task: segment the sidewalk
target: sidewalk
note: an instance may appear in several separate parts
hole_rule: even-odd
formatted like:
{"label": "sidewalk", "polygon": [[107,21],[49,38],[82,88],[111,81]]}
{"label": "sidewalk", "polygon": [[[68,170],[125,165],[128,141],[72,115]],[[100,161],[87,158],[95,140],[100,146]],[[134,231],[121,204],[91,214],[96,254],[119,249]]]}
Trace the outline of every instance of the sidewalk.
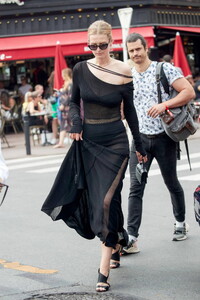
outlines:
{"label": "sidewalk", "polygon": [[52,145],[43,146],[37,143],[37,140],[34,147],[32,139],[30,139],[31,149],[31,155],[27,155],[26,153],[25,138],[23,131],[22,133],[12,134],[6,134],[6,137],[10,147],[7,146],[7,144],[2,142],[2,150],[5,160],[10,159],[14,159],[28,157],[32,157],[49,155],[66,154],[69,148],[70,144],[67,144],[65,148],[60,148],[54,149]]}
{"label": "sidewalk", "polygon": [[[38,145],[36,141],[36,145],[34,146],[32,141],[30,138],[31,148],[31,155],[26,155],[25,138],[24,133],[19,133],[15,134],[7,134],[6,137],[10,146],[9,148],[6,143],[2,143],[2,150],[5,160],[10,159],[14,159],[28,157],[32,157],[49,155],[66,154],[71,144],[67,144],[65,148],[60,148],[54,149],[52,145],[43,146],[39,144]],[[200,139],[200,127],[195,134],[188,139]]]}

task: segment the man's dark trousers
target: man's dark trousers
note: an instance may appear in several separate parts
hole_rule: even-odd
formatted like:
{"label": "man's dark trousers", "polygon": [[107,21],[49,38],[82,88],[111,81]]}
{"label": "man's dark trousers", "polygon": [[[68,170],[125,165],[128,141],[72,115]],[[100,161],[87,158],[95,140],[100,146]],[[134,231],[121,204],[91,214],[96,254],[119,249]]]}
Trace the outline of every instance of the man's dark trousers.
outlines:
{"label": "man's dark trousers", "polygon": [[[148,172],[154,157],[156,159],[160,168],[162,176],[167,187],[170,193],[174,216],[177,221],[182,222],[185,220],[185,204],[184,193],[182,188],[178,180],[177,175],[176,167],[177,163],[177,143],[175,142],[164,133],[159,134],[151,136],[141,134],[142,141],[148,157],[147,163],[145,165]],[[133,236],[138,237],[138,233],[141,222],[142,216],[142,208],[143,196],[145,187],[144,183],[140,184],[137,179],[135,173],[136,166],[138,162],[135,151],[134,147],[134,143],[132,143],[130,159],[129,165],[130,171],[130,190],[128,202],[128,234]],[[162,197],[158,196],[162,202]]]}

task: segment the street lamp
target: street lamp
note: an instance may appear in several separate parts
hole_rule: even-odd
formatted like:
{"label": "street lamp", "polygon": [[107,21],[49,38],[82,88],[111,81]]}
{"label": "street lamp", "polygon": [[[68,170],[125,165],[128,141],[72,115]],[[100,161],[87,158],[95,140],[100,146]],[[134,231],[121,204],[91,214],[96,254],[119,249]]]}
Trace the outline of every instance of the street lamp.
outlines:
{"label": "street lamp", "polygon": [[126,45],[125,43],[127,35],[128,35],[130,26],[131,20],[133,9],[130,7],[126,8],[118,9],[118,15],[120,22],[122,30],[122,36],[123,54],[123,60],[126,61],[127,61],[128,57],[127,54]]}

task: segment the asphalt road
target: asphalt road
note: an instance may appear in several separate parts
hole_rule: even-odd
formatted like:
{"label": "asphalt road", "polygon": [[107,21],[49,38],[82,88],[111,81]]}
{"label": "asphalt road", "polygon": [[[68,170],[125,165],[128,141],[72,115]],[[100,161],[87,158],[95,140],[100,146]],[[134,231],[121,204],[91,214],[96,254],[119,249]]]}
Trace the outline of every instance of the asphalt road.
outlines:
{"label": "asphalt road", "polygon": [[[121,258],[121,267],[116,270],[112,270],[110,278],[111,288],[109,292],[103,295],[95,294],[95,288],[100,255],[100,243],[97,238],[91,241],[83,239],[73,230],[69,228],[61,221],[54,222],[46,215],[40,211],[43,202],[48,193],[64,155],[60,155],[40,157],[31,157],[7,161],[10,171],[8,183],[10,187],[6,200],[0,209],[0,271],[1,275],[0,286],[0,298],[4,300],[39,299],[135,299],[158,300],[200,300],[200,262],[199,258],[200,240],[200,229],[194,217],[193,200],[193,191],[200,182],[200,145],[199,138],[190,140],[189,145],[193,170],[190,172],[185,154],[184,146],[182,144],[182,160],[178,162],[179,170],[178,174],[185,191],[187,210],[187,222],[190,226],[189,236],[186,241],[178,242],[172,242],[173,227],[174,221],[169,196],[156,164],[153,164],[144,198],[144,211],[139,240],[140,253]],[[124,181],[123,196],[123,207],[126,224],[128,191],[129,189],[129,176],[128,171]]]}

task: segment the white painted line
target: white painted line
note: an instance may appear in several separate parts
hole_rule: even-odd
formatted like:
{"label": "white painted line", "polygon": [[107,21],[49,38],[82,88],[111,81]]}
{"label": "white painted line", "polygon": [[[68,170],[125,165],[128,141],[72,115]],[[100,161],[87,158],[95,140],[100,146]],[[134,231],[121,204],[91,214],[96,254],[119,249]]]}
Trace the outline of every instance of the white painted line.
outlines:
{"label": "white painted line", "polygon": [[40,166],[44,166],[52,164],[61,164],[63,160],[64,159],[56,159],[48,161],[44,161],[38,162],[28,163],[17,165],[12,166],[8,167],[9,171],[12,170],[22,169],[27,168]]}
{"label": "white painted line", "polygon": [[6,164],[9,165],[14,163],[27,162],[40,160],[47,159],[47,160],[53,158],[57,158],[66,156],[64,154],[60,154],[58,155],[52,155],[44,156],[34,157],[30,157],[15,159],[6,160]]}
{"label": "white painted line", "polygon": [[188,176],[180,177],[179,176],[179,180],[180,180],[195,181],[200,182],[200,174],[197,174]]}
{"label": "white painted line", "polygon": [[26,171],[26,173],[31,173],[40,174],[54,172],[58,172],[59,168],[60,167],[53,167],[51,168],[47,168],[35,170]]}

